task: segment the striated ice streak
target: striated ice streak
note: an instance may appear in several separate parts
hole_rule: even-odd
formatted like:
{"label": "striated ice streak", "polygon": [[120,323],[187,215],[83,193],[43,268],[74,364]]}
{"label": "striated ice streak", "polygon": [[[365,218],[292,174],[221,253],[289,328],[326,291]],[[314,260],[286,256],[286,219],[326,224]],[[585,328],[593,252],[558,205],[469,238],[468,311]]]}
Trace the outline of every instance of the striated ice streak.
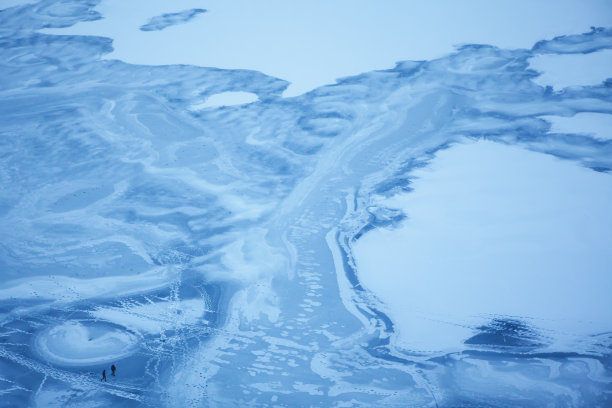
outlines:
{"label": "striated ice streak", "polygon": [[600,27],[592,27],[591,32],[578,35],[566,35],[557,37],[552,40],[543,40],[536,43],[532,50],[537,53],[563,54],[582,53],[590,53],[604,49],[608,49],[612,47],[612,38],[611,34],[612,28]]}
{"label": "striated ice streak", "polygon": [[193,8],[195,9],[186,10],[175,13],[166,13],[159,16],[152,17],[149,22],[140,27],[140,31],[156,31],[163,30],[171,26],[188,22],[195,18],[198,15],[206,12],[206,10],[204,9]]}
{"label": "striated ice streak", "polygon": [[[409,215],[382,205],[373,198],[411,191],[413,170],[427,165],[438,150],[453,147],[458,141],[483,139],[548,154],[608,176],[612,165],[612,142],[581,132],[553,132],[544,117],[587,113],[612,114],[610,83],[556,90],[535,84],[537,73],[529,68],[529,59],[541,53],[591,52],[611,48],[609,28],[539,43],[532,49],[508,50],[485,45],[466,45],[437,60],[399,62],[394,68],[349,77],[296,98],[281,98],[288,82],[254,71],[207,68],[183,65],[145,66],[100,58],[112,50],[112,40],[100,37],[47,35],[36,31],[101,18],[93,9],[97,1],[46,1],[0,11],[0,314],[0,372],[12,378],[0,405],[82,406],[91,403],[131,406],[483,406],[605,406],[610,382],[610,334],[596,333],[575,343],[571,352],[541,348],[540,333],[526,322],[500,318],[466,327],[473,333],[463,350],[446,354],[409,350],[394,342],[395,326],[375,294],[361,286],[351,244],[372,229],[396,226]],[[213,95],[226,92],[247,92],[258,96],[256,103],[193,110]],[[99,372],[115,361],[119,377],[101,385]],[[495,347],[491,339],[507,340],[506,348]]]}

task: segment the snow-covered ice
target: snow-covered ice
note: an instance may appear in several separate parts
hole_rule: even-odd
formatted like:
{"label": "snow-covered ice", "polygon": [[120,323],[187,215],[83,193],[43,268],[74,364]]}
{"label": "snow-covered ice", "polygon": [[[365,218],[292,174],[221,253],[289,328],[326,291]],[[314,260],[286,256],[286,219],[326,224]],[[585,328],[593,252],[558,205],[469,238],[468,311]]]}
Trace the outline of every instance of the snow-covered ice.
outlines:
{"label": "snow-covered ice", "polygon": [[140,31],[158,31],[163,30],[171,26],[188,22],[198,15],[206,12],[206,9],[198,9],[196,8],[174,13],[165,13],[161,15],[153,17],[145,24],[140,27]]}
{"label": "snow-covered ice", "polygon": [[23,5],[36,3],[36,0],[3,0],[1,1],[0,2],[0,10],[5,9],[11,7],[19,6]]}
{"label": "snow-covered ice", "polygon": [[[489,406],[609,406],[610,373],[610,223],[612,144],[607,130],[612,104],[609,69],[592,63],[612,49],[610,2],[605,1],[479,2],[286,2],[45,0],[35,3],[8,1],[0,17],[0,406],[365,406],[466,407]],[[546,79],[566,56],[596,75],[560,85]],[[101,383],[99,376],[114,363],[118,374]],[[542,75],[533,66],[547,57]]]}
{"label": "snow-covered ice", "polygon": [[68,321],[40,333],[35,342],[35,346],[42,358],[54,364],[70,366],[92,366],[106,363],[111,364],[115,361],[120,360],[131,354],[137,341],[137,337],[128,332],[105,327],[98,324],[91,326],[75,321]]}
{"label": "snow-covered ice", "polygon": [[257,95],[249,92],[238,91],[236,92],[229,91],[212,95],[202,103],[193,105],[188,109],[195,110],[225,106],[240,105],[257,101]]}
{"label": "snow-covered ice", "polygon": [[437,153],[430,166],[414,172],[413,191],[382,200],[378,206],[402,209],[408,218],[395,230],[379,229],[366,234],[355,243],[354,252],[360,281],[384,302],[396,326],[400,343],[413,350],[460,350],[478,327],[496,318],[524,321],[543,336],[555,351],[572,351],[577,345],[565,342],[608,331],[612,318],[612,298],[608,295],[612,284],[610,243],[612,239],[612,177],[608,174],[594,172],[554,157],[492,142],[467,142]]}
{"label": "snow-covered ice", "polygon": [[612,79],[612,73],[610,68],[612,65],[612,50],[605,50],[586,54],[540,54],[531,59],[529,66],[542,74],[534,81],[543,86],[552,86],[556,91],[571,86],[577,86],[596,85],[604,82],[609,79]]}
{"label": "snow-covered ice", "polygon": [[600,140],[612,140],[612,114],[589,112],[582,112],[569,117],[561,116],[551,116],[547,115],[540,117],[552,123],[550,131],[556,133],[566,133],[591,135]]}

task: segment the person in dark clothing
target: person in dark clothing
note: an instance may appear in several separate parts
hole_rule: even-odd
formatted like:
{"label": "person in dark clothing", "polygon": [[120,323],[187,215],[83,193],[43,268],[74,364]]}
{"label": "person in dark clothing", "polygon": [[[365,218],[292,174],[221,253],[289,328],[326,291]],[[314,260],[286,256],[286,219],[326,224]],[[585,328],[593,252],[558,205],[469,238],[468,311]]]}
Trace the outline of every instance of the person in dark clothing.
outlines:
{"label": "person in dark clothing", "polygon": [[112,376],[115,376],[116,368],[117,367],[114,364],[111,366]]}
{"label": "person in dark clothing", "polygon": [[104,369],[102,373],[102,376],[101,381],[107,382],[105,381],[107,381],[106,374],[106,370]]}

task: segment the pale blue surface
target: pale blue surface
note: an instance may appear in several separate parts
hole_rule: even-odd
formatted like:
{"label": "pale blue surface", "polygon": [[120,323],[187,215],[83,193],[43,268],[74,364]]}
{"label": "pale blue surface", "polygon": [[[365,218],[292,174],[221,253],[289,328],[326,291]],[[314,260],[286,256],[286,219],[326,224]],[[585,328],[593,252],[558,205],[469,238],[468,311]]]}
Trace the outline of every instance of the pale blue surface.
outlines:
{"label": "pale blue surface", "polygon": [[[432,356],[392,346],[393,322],[377,308],[377,300],[360,286],[348,244],[368,230],[401,222],[404,215],[391,209],[368,207],[368,196],[410,190],[410,170],[425,165],[435,152],[464,137],[488,139],[554,155],[599,172],[612,170],[612,142],[577,134],[549,133],[550,125],[538,115],[568,116],[581,112],[612,113],[611,83],[554,91],[531,82],[537,73],[528,69],[528,59],[539,53],[586,53],[612,47],[612,31],[604,29],[537,43],[533,49],[506,50],[484,45],[466,45],[446,57],[429,61],[401,62],[394,69],[364,73],[291,99],[280,98],[287,82],[253,71],[172,65],[150,67],[98,59],[113,49],[110,38],[44,35],[35,31],[100,18],[93,1],[47,1],[0,11],[0,406],[111,406],[472,406],[610,406],[611,333],[594,333],[600,346],[579,348],[571,352],[541,351],[547,340],[518,317],[492,316],[490,324],[474,328],[463,352]],[[252,92],[260,97],[256,103],[193,112],[188,109],[211,95],[227,91]],[[110,373],[103,349],[117,357],[118,375],[101,384],[98,377],[104,367]],[[482,383],[466,381],[462,373],[483,368],[496,373]],[[339,282],[347,280],[353,289],[352,304],[339,295]],[[340,254],[344,275],[337,276],[332,253]]]}

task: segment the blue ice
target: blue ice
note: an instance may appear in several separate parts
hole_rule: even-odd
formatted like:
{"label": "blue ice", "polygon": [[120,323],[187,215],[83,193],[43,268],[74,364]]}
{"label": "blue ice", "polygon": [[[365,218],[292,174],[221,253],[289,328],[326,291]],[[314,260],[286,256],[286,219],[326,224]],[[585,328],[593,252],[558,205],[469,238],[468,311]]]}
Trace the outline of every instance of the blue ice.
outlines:
{"label": "blue ice", "polygon": [[196,8],[174,13],[166,13],[159,16],[152,17],[148,22],[140,27],[140,31],[156,31],[163,30],[171,26],[188,22],[193,19],[198,15],[206,12],[206,10]]}
{"label": "blue ice", "polygon": [[[288,82],[259,72],[179,65],[147,66],[100,58],[112,51],[112,40],[104,37],[42,34],[38,29],[64,27],[101,18],[93,1],[47,0],[0,11],[0,403],[4,406],[398,406],[444,407],[461,406],[609,406],[611,337],[609,330],[585,335],[572,350],[550,347],[549,337],[521,316],[493,316],[485,323],[471,326],[460,350],[441,354],[406,348],[395,342],[395,325],[375,294],[361,285],[351,245],[374,229],[397,227],[411,215],[373,204],[373,197],[410,192],[414,170],[426,167],[437,153],[467,139],[489,141],[546,154],[607,176],[612,168],[612,142],[583,133],[553,132],[544,117],[585,113],[612,114],[611,81],[557,90],[534,83],[538,73],[529,68],[529,59],[541,53],[557,54],[594,52],[612,48],[611,31],[605,28],[537,43],[531,50],[468,44],[439,59],[399,62],[395,67],[349,77],[294,98],[281,98]],[[190,108],[222,92],[247,92],[259,98],[253,103],[196,110]],[[150,21],[156,30],[191,18],[193,10],[182,16],[168,15]],[[100,374],[115,363],[118,375],[101,383]]]}

